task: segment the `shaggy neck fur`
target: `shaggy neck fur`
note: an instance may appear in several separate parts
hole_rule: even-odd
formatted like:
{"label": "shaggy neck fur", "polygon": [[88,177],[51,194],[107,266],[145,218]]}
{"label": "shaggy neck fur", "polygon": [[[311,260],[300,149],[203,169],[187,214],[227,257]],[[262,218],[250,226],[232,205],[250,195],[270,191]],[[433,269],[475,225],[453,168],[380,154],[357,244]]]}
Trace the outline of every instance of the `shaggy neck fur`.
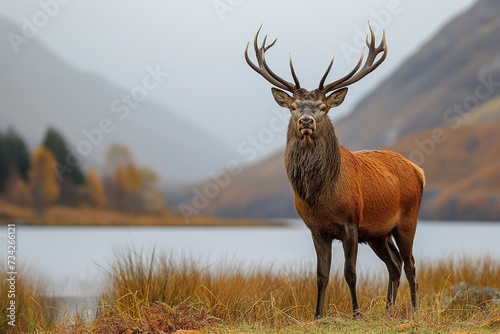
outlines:
{"label": "shaggy neck fur", "polygon": [[321,196],[324,185],[331,184],[331,180],[335,180],[340,172],[341,160],[340,147],[333,125],[329,119],[328,119],[314,136],[309,137],[299,136],[290,123],[287,136],[287,143],[285,153],[285,165],[289,181],[296,195],[313,207]]}

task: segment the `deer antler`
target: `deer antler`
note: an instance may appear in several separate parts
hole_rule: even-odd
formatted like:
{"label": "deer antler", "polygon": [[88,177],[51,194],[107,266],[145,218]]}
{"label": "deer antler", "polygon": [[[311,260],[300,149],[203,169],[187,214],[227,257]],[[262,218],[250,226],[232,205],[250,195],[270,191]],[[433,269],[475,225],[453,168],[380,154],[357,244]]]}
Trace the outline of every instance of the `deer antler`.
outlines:
{"label": "deer antler", "polygon": [[[359,61],[352,71],[338,80],[324,86],[324,83],[329,73],[334,61],[333,57],[328,67],[319,84],[318,90],[326,94],[328,92],[344,87],[346,87],[358,81],[376,69],[385,59],[387,55],[387,50],[388,50],[385,37],[385,30],[383,33],[382,40],[378,47],[375,46],[375,38],[373,30],[369,22],[368,22],[371,38],[369,42],[367,35],[366,39],[366,43],[369,49],[369,53],[363,68],[358,72],[357,72],[361,65],[364,57],[364,47],[361,53]],[[374,63],[376,56],[383,51],[382,56]]]}
{"label": "deer antler", "polygon": [[267,34],[263,39],[261,47],[259,49],[257,42],[259,33],[262,27],[262,24],[257,31],[254,40],[254,48],[256,56],[258,62],[258,66],[253,63],[249,58],[248,53],[248,49],[249,43],[247,43],[245,50],[245,58],[248,65],[268,81],[272,84],[277,87],[288,91],[292,93],[296,90],[300,88],[300,84],[294,70],[291,57],[289,58],[289,62],[292,75],[295,84],[290,83],[277,75],[269,68],[265,60],[265,52],[274,45],[277,40],[276,38],[273,42],[266,46]]}

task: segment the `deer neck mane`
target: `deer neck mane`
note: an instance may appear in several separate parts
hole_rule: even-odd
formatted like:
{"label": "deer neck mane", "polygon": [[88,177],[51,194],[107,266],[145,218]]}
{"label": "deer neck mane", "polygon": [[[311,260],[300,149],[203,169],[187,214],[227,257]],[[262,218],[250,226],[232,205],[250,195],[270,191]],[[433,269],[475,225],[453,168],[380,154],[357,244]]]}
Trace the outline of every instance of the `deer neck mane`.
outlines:
{"label": "deer neck mane", "polygon": [[287,137],[287,141],[285,153],[285,165],[289,181],[296,195],[313,207],[316,204],[325,186],[338,177],[340,171],[341,161],[340,145],[332,123],[329,120],[318,136],[307,138],[300,138],[291,134],[290,128]]}

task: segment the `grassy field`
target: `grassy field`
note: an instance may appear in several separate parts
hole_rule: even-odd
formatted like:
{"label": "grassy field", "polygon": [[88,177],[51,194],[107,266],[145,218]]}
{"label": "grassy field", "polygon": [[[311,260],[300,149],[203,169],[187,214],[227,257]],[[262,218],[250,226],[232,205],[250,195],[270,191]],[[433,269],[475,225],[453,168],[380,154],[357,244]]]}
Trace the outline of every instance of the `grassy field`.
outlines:
{"label": "grassy field", "polygon": [[422,263],[417,267],[419,287],[420,306],[416,314],[411,311],[408,286],[403,278],[395,308],[385,311],[386,278],[384,272],[366,275],[358,280],[358,293],[363,316],[355,321],[350,317],[350,298],[342,275],[333,272],[326,300],[328,315],[324,319],[314,320],[315,284],[314,268],[297,267],[293,268],[257,267],[250,270],[244,263],[233,260],[218,264],[202,263],[192,258],[158,254],[151,250],[146,254],[132,250],[124,250],[115,254],[107,276],[107,283],[102,288],[97,309],[70,316],[64,313],[56,298],[47,294],[48,283],[38,279],[36,273],[21,271],[18,276],[16,296],[17,306],[16,327],[12,328],[7,324],[6,293],[6,278],[2,276],[0,332],[25,333],[175,333],[289,333],[457,333],[500,332],[500,263],[490,258],[442,260],[431,264]]}

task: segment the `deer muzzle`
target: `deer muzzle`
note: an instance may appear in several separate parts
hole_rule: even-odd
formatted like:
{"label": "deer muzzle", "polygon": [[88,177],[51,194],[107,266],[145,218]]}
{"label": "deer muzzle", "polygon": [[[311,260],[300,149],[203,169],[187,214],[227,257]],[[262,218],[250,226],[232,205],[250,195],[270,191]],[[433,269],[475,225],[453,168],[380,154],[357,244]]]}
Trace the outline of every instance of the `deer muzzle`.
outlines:
{"label": "deer muzzle", "polygon": [[298,120],[299,126],[299,130],[303,135],[308,136],[312,134],[314,132],[316,128],[316,124],[314,118],[310,116],[303,116]]}

